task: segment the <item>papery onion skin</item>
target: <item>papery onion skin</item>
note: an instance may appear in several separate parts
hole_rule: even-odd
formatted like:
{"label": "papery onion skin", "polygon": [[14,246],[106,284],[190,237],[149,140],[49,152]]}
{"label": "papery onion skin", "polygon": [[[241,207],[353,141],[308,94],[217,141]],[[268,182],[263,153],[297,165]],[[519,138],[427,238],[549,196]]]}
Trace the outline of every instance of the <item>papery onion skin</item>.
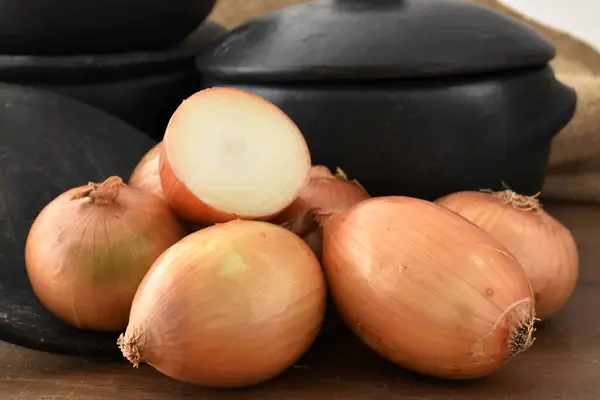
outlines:
{"label": "papery onion skin", "polygon": [[160,180],[159,166],[160,154],[163,149],[163,142],[161,141],[149,150],[140,161],[134,170],[130,178],[129,183],[130,186],[153,194],[159,197],[164,198]]}
{"label": "papery onion skin", "polygon": [[[371,197],[357,181],[350,181],[340,168],[335,176],[327,167],[318,165],[312,167],[309,173],[310,180],[293,203],[285,210],[271,221],[283,226],[302,237],[320,260],[322,256],[322,237],[321,230],[317,222],[313,217],[312,212],[316,210],[329,213],[343,211]],[[332,302],[329,298],[322,334],[328,333],[342,327],[343,323]]]}
{"label": "papery onion skin", "polygon": [[283,211],[271,220],[273,223],[280,224],[295,220],[314,210],[320,210],[329,212],[345,210],[370,197],[363,187],[356,183],[348,180],[337,177],[330,172],[326,167],[320,166],[313,166],[309,174],[310,178],[308,183],[302,190],[295,201]]}
{"label": "papery onion skin", "polygon": [[102,184],[92,184],[69,190],[59,196],[45,207],[36,218],[27,237],[25,258],[28,275],[34,291],[44,306],[60,319],[78,328],[101,331],[118,332],[127,325],[131,305],[138,286],[153,263],[167,248],[185,236],[185,232],[178,220],[164,201],[157,197],[126,185],[117,177],[111,177]]}
{"label": "papery onion skin", "polygon": [[384,358],[417,372],[448,379],[471,379],[485,376],[497,370],[514,355],[527,349],[533,341],[535,315],[533,294],[522,267],[498,242],[478,227],[446,209],[427,201],[403,197],[381,197],[364,201],[346,212],[333,215],[325,221],[323,264],[333,298],[345,322],[363,341]]}
{"label": "papery onion skin", "polygon": [[315,165],[310,169],[309,174],[309,178],[318,178],[335,179],[336,177],[331,171],[328,167],[321,165]]}
{"label": "papery onion skin", "polygon": [[495,193],[470,191],[460,192],[443,197],[436,202],[476,224],[501,242],[521,264],[525,270],[534,292],[536,303],[536,314],[542,320],[550,318],[563,308],[576,288],[579,272],[579,257],[576,243],[571,233],[565,226],[543,210],[536,197],[519,195],[513,191],[507,190]]}
{"label": "papery onion skin", "polygon": [[[164,200],[165,199],[160,178],[160,155],[164,148],[163,142],[161,141],[148,151],[140,161],[134,170],[129,182],[129,186],[134,187],[157,196]],[[192,233],[206,227],[206,225],[191,222],[180,219],[187,232]]]}
{"label": "papery onion skin", "polygon": [[190,235],[166,251],[156,262],[140,286],[133,304],[129,326],[118,342],[124,354],[134,365],[145,362],[164,374],[178,380],[209,387],[242,387],[257,384],[275,377],[293,364],[310,346],[319,332],[325,310],[326,284],[319,262],[305,243],[293,233],[268,222],[233,221],[228,223],[216,225]]}

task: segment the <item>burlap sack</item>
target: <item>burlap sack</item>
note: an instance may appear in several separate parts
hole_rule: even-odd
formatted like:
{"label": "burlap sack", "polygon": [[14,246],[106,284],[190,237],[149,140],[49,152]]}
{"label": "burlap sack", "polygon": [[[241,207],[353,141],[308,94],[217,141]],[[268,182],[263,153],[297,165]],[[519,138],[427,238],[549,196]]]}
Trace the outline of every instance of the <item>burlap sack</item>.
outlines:
{"label": "burlap sack", "polygon": [[[544,196],[558,199],[600,202],[600,54],[590,46],[563,33],[547,27],[524,17],[494,0],[469,0],[499,10],[522,20],[529,24],[556,44],[559,56],[552,62],[558,77],[564,82],[577,90],[579,99],[576,113],[574,119],[555,139],[551,156],[549,172],[544,189]],[[294,4],[306,2],[310,0],[219,0],[211,18],[231,28],[258,16]]]}

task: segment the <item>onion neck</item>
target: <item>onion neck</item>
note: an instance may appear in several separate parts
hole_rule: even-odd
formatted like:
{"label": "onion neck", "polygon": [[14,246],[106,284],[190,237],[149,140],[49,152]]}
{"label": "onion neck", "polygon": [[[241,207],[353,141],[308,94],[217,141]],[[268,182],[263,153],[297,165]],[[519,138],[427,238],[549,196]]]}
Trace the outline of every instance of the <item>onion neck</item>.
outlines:
{"label": "onion neck", "polygon": [[341,180],[347,181],[355,185],[366,193],[368,194],[367,190],[365,188],[359,181],[355,179],[353,180],[349,180],[348,175],[339,167],[337,167],[335,175],[335,177]]}
{"label": "onion neck", "polygon": [[532,196],[521,195],[511,190],[507,189],[507,190],[495,192],[488,190],[483,190],[483,192],[491,194],[492,196],[501,200],[506,204],[508,204],[519,210],[524,211],[539,211],[542,209],[542,205],[539,200],[540,192]]}
{"label": "onion neck", "polygon": [[339,167],[337,167],[335,175],[336,178],[347,181],[349,180],[347,174]]}
{"label": "onion neck", "polygon": [[86,198],[91,200],[95,204],[101,206],[106,206],[114,203],[119,195],[121,187],[125,186],[125,185],[121,177],[115,176],[111,176],[100,184],[91,182],[84,188],[80,191],[71,196],[71,200],[82,199]]}

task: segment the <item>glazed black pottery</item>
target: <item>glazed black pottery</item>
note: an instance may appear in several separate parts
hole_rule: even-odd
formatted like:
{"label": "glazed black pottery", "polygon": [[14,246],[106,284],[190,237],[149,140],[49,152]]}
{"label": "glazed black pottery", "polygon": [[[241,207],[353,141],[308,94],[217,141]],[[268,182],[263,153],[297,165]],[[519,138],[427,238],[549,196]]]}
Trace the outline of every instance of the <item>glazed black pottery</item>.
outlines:
{"label": "glazed black pottery", "polygon": [[128,177],[139,160],[154,143],[148,136],[108,114],[83,103],[52,93],[24,87],[0,85],[0,195],[0,230],[0,340],[39,350],[73,355],[106,357],[119,356],[115,335],[78,330],[55,318],[38,300],[31,289],[24,262],[24,251],[26,239],[33,220],[46,204],[68,189],[86,184],[90,181],[100,182],[112,175]]}
{"label": "glazed black pottery", "polygon": [[67,95],[109,112],[149,134],[156,140],[161,140],[166,126],[172,114],[181,101],[196,91],[200,82],[200,77],[194,66],[194,57],[206,47],[227,32],[221,25],[207,20],[178,46],[168,51],[154,52],[140,52],[121,54],[63,56],[16,56],[0,55],[0,81],[38,87]]}
{"label": "glazed black pottery", "polygon": [[209,15],[217,0],[25,0],[0,0],[0,54],[91,54],[159,50],[171,47],[186,37]]}
{"label": "glazed black pottery", "polygon": [[323,0],[287,8],[250,22],[236,29],[207,49],[197,60],[197,66],[205,78],[204,86],[234,86],[254,92],[278,104],[299,126],[308,141],[314,164],[324,164],[332,168],[340,166],[357,179],[374,195],[408,195],[432,200],[455,191],[471,189],[502,189],[504,184],[524,194],[533,194],[541,189],[546,172],[552,138],[574,115],[576,92],[557,81],[549,63],[556,53],[553,44],[521,22],[482,6],[457,0]]}

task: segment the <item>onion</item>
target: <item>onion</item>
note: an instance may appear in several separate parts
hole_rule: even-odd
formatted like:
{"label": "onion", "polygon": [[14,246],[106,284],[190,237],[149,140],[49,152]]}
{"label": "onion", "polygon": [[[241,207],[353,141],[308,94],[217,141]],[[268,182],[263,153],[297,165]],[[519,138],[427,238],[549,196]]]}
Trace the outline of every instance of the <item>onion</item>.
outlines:
{"label": "onion", "polygon": [[159,163],[160,153],[163,147],[163,142],[160,142],[150,149],[140,161],[134,170],[129,181],[129,186],[137,188],[164,198],[160,180],[159,167]]}
{"label": "onion", "polygon": [[535,315],[533,294],[522,267],[495,239],[473,224],[444,208],[423,200],[401,197],[382,197],[363,201],[348,211],[330,216],[324,222],[323,263],[330,290],[339,311],[346,323],[363,341],[380,355],[397,364],[418,372],[443,378],[464,379],[481,377],[496,371],[513,356],[527,349],[533,341]]}
{"label": "onion", "polygon": [[[164,147],[163,142],[160,142],[151,149],[146,154],[140,161],[136,167],[130,179],[129,185],[153,194],[163,199],[164,197],[160,179],[159,165],[160,161],[160,153]],[[184,227],[189,234],[205,228],[206,224],[199,224],[181,219],[180,219]]]}
{"label": "onion", "polygon": [[287,115],[273,104],[255,94],[232,88],[213,88],[198,92],[183,103],[175,112],[169,124],[164,138],[165,148],[160,157],[160,170],[162,187],[165,197],[178,214],[187,220],[202,224],[218,223],[238,219],[254,219],[267,220],[280,212],[293,202],[307,182],[311,161],[306,141],[297,127]]}
{"label": "onion", "polygon": [[158,259],[140,286],[132,307],[130,322],[125,334],[120,337],[118,343],[124,355],[136,366],[143,361],[170,377],[186,382],[212,387],[241,387],[260,383],[276,376],[293,364],[310,346],[319,332],[325,310],[326,286],[319,262],[305,243],[294,234],[278,226],[266,222],[246,221],[234,221],[210,227],[192,234],[173,246]]}
{"label": "onion", "polygon": [[364,188],[356,181],[349,181],[345,173],[339,167],[335,176],[326,166],[313,166],[309,173],[310,179],[307,185],[303,188],[298,197],[290,206],[270,221],[283,226],[304,238],[319,258],[321,254],[321,235],[312,215],[313,211],[334,213],[345,210],[370,197]]}
{"label": "onion", "polygon": [[25,255],[26,267],[34,292],[43,304],[57,317],[78,328],[114,332],[121,330],[127,325],[131,304],[138,286],[147,271],[162,252],[182,238],[185,234],[176,217],[165,202],[157,197],[128,186],[118,177],[111,177],[101,184],[93,183],[67,191],[59,196],[45,207],[35,220],[27,238]]}
{"label": "onion", "polygon": [[[310,182],[304,187],[295,201],[281,213],[270,221],[278,224],[300,236],[310,247],[320,260],[322,256],[322,237],[320,229],[313,216],[313,212],[322,213],[331,213],[345,210],[370,197],[364,188],[356,180],[350,181],[345,173],[339,167],[335,175],[325,166],[318,165],[312,167],[309,172]],[[321,333],[325,334],[338,329],[343,323],[330,297],[328,295],[327,309]]]}
{"label": "onion", "polygon": [[579,272],[579,261],[576,243],[570,231],[563,225],[543,210],[537,196],[527,196],[519,195],[510,190],[498,192],[479,192],[471,191],[455,193],[439,199],[437,203],[450,209],[476,224],[500,241],[515,257],[521,264],[525,270],[534,292],[536,303],[536,312],[539,318],[547,319],[563,308],[575,289]]}

